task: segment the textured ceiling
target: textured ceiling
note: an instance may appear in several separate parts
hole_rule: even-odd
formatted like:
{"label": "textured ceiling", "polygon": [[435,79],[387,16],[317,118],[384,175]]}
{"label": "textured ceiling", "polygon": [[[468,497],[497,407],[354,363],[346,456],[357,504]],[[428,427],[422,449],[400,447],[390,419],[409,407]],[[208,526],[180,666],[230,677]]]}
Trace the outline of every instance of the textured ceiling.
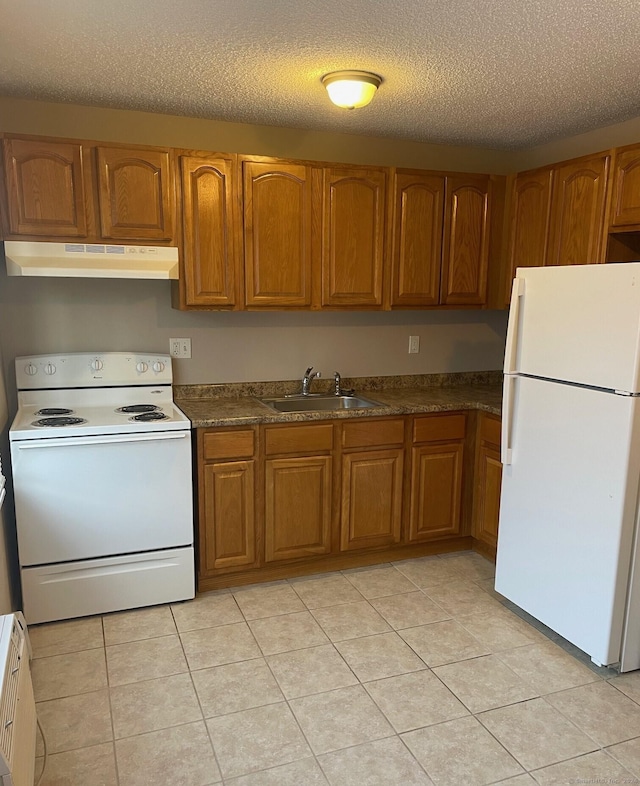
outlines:
{"label": "textured ceiling", "polygon": [[[640,4],[635,0],[0,0],[0,95],[157,112],[232,121],[506,149],[522,149],[640,115]],[[332,106],[319,79],[325,72],[354,68],[374,71],[385,79],[370,107],[349,111]]]}

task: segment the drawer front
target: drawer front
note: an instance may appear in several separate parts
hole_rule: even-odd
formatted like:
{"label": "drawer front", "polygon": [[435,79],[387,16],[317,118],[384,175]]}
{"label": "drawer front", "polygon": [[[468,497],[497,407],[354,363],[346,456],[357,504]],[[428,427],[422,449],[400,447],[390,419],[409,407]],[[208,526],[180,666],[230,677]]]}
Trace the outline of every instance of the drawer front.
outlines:
{"label": "drawer front", "polygon": [[480,436],[481,440],[485,441],[497,446],[500,446],[501,442],[501,420],[495,417],[484,415],[481,417],[480,432]]}
{"label": "drawer front", "polygon": [[342,444],[344,449],[389,445],[401,445],[404,441],[404,419],[395,419],[393,420],[365,420],[343,423]]}
{"label": "drawer front", "polygon": [[240,430],[234,431],[206,432],[203,437],[203,454],[205,460],[211,460],[227,458],[240,458],[253,456],[255,448],[255,432],[252,430]]}
{"label": "drawer front", "polygon": [[272,455],[292,453],[331,451],[333,446],[333,424],[326,423],[310,425],[298,425],[283,427],[265,427],[265,455]]}
{"label": "drawer front", "polygon": [[466,423],[466,417],[463,413],[453,415],[439,415],[414,418],[413,443],[443,441],[459,439],[463,439],[465,435]]}

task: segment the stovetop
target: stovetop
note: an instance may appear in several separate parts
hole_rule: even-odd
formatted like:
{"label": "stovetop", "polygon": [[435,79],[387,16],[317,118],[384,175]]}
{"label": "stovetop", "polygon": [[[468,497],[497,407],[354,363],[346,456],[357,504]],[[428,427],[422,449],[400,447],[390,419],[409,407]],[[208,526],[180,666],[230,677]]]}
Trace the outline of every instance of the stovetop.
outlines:
{"label": "stovetop", "polygon": [[99,355],[79,354],[72,355],[25,357],[16,359],[16,376],[23,389],[18,389],[18,411],[9,433],[10,441],[152,432],[190,429],[190,421],[173,402],[171,379],[171,359],[167,356],[144,356],[128,353],[103,353]]}

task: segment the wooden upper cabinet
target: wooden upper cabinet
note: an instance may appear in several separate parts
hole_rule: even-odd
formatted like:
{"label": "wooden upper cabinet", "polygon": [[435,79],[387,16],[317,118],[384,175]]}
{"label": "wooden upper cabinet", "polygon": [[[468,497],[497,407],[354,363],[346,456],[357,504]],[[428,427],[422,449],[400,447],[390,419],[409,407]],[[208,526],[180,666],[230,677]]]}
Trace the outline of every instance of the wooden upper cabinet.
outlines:
{"label": "wooden upper cabinet", "polygon": [[245,281],[245,298],[247,307],[311,307],[311,226],[312,204],[311,168],[302,164],[286,163],[267,163],[245,160],[242,164],[243,178]]}
{"label": "wooden upper cabinet", "polygon": [[174,234],[174,202],[169,151],[165,150],[152,150],[103,147],[97,147],[99,215],[101,236],[105,238],[123,240],[172,241]]}
{"label": "wooden upper cabinet", "polygon": [[182,193],[184,242],[183,247],[183,269],[186,305],[232,307],[237,304],[237,282],[240,271],[234,185],[235,162],[233,157],[202,157],[182,156],[180,162]]}
{"label": "wooden upper cabinet", "polygon": [[549,234],[553,172],[551,168],[518,174],[513,185],[508,257],[512,279],[517,268],[543,266],[546,262]]}
{"label": "wooden upper cabinet", "polygon": [[447,305],[484,304],[486,300],[489,242],[489,214],[490,180],[488,176],[460,176],[447,176],[446,185],[444,229],[444,245],[440,302]]}
{"label": "wooden upper cabinet", "polygon": [[373,308],[383,308],[383,271],[385,236],[385,219],[386,173],[383,168],[357,169],[327,167],[323,171],[322,226],[322,290],[321,305],[326,306],[367,306]]}
{"label": "wooden upper cabinet", "polygon": [[6,228],[7,234],[12,234],[75,238],[87,237],[88,232],[85,199],[85,177],[84,146],[78,143],[57,143],[44,139],[39,141],[11,138],[6,138],[3,142],[8,205]]}
{"label": "wooden upper cabinet", "polygon": [[555,174],[551,207],[551,225],[547,264],[554,265],[564,265],[589,264],[603,262],[605,254],[605,210],[607,183],[610,160],[609,153],[569,162],[555,169]]}
{"label": "wooden upper cabinet", "polygon": [[435,305],[439,303],[445,182],[444,177],[400,171],[395,172],[393,187],[392,289],[391,294],[391,307],[403,306],[414,307]]}
{"label": "wooden upper cabinet", "polygon": [[640,223],[640,144],[617,151],[615,162],[615,170],[613,174],[613,191],[610,227],[637,227]]}

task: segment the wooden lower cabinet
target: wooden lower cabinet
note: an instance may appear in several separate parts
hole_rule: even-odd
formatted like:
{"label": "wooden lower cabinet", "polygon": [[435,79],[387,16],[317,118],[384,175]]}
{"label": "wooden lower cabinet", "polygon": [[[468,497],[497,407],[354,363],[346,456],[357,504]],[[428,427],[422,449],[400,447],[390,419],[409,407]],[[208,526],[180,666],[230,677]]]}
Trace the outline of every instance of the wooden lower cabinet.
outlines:
{"label": "wooden lower cabinet", "polygon": [[401,418],[384,419],[356,419],[342,423],[341,439],[342,459],[341,473],[342,489],[341,495],[340,550],[345,551],[379,547],[398,543],[401,539],[405,420]]}
{"label": "wooden lower cabinet", "polygon": [[409,541],[414,542],[454,536],[460,534],[466,425],[466,416],[462,414],[419,417],[414,420],[410,496]]}
{"label": "wooden lower cabinet", "polygon": [[205,570],[252,565],[256,562],[254,497],[255,481],[255,461],[232,461],[208,464],[203,468],[205,521],[213,526],[205,527],[205,545],[201,557]]}
{"label": "wooden lower cabinet", "polygon": [[333,516],[333,459],[334,425],[330,423],[290,424],[264,427],[264,517],[265,547],[264,560],[266,564],[284,560],[330,553]]}
{"label": "wooden lower cabinet", "polygon": [[[477,545],[484,554],[495,552],[500,489],[499,418],[481,413],[454,412],[412,416],[367,418],[266,425],[243,428],[197,429],[199,504],[198,578],[200,591],[240,583],[249,583],[458,549]],[[470,513],[474,519],[471,539]]]}
{"label": "wooden lower cabinet", "polygon": [[343,455],[342,464],[341,535],[341,550],[348,550],[389,545],[400,541],[401,526],[403,461],[403,448],[389,450],[367,451]]}
{"label": "wooden lower cabinet", "polygon": [[502,469],[500,450],[500,418],[482,413],[479,418],[474,491],[474,524],[473,537],[487,548],[482,549],[483,553],[494,556],[497,545]]}
{"label": "wooden lower cabinet", "polygon": [[199,429],[197,437],[199,496],[199,522],[198,565],[199,578],[215,575],[220,570],[252,567],[257,564],[256,532],[256,480],[255,433],[254,429],[240,430]]}

